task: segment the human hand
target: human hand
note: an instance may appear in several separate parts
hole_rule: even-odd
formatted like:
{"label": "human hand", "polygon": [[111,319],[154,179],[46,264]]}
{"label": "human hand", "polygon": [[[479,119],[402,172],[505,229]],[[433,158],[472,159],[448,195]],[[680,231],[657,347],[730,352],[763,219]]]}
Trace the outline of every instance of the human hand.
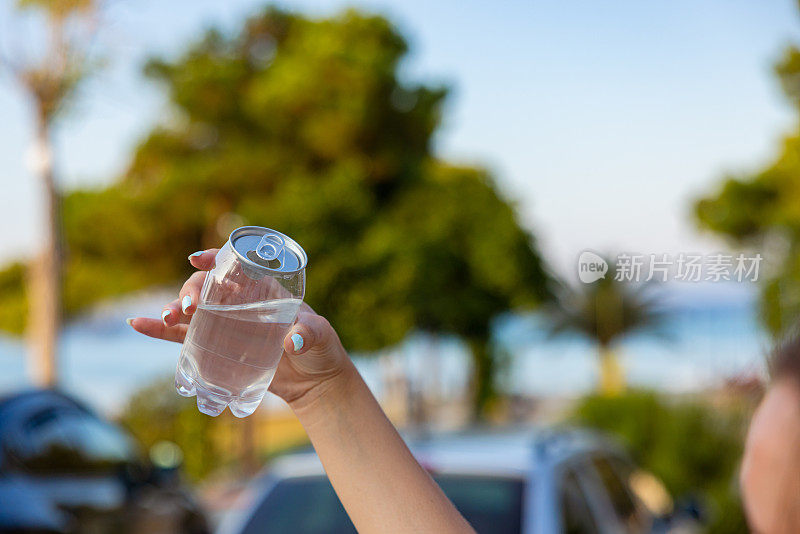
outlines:
{"label": "human hand", "polygon": [[[283,354],[269,389],[296,409],[311,402],[338,382],[333,379],[347,374],[354,369],[336,333],[326,319],[315,313],[307,304],[302,303],[295,322],[283,340]],[[160,319],[141,317],[129,319],[128,323],[138,332],[151,337],[181,343],[185,340],[189,324],[200,300],[200,293],[209,270],[213,269],[218,249],[211,249],[190,255],[188,260],[198,271],[192,274],[183,285],[177,298],[164,306]]]}

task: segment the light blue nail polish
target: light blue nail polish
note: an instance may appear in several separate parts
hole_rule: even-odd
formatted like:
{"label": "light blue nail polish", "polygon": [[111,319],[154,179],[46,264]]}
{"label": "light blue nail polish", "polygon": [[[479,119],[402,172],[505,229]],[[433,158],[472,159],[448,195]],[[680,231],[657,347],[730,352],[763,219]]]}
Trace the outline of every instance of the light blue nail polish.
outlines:
{"label": "light blue nail polish", "polygon": [[164,310],[161,315],[162,321],[166,326],[166,317],[170,315],[171,314],[171,310]]}
{"label": "light blue nail polish", "polygon": [[184,296],[181,302],[182,310],[185,314],[188,307],[191,306],[192,302],[191,296],[187,295],[185,296]]}
{"label": "light blue nail polish", "polygon": [[202,251],[198,251],[191,254],[190,257],[197,257],[203,255],[205,251],[203,249]]}
{"label": "light blue nail polish", "polygon": [[302,337],[299,333],[294,333],[296,334],[292,334],[291,339],[293,343],[294,348],[294,352],[297,352],[302,349],[303,345],[304,345],[304,341]]}

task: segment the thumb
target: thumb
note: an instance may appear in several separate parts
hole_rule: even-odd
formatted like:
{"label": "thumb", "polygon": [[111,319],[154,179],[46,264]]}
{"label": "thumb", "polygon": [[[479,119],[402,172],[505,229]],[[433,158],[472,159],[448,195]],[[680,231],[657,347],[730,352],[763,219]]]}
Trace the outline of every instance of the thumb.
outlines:
{"label": "thumb", "polygon": [[320,351],[324,351],[330,347],[338,339],[332,327],[326,319],[314,313],[304,312],[299,312],[296,322],[284,338],[283,347],[287,354],[300,355],[312,350]]}

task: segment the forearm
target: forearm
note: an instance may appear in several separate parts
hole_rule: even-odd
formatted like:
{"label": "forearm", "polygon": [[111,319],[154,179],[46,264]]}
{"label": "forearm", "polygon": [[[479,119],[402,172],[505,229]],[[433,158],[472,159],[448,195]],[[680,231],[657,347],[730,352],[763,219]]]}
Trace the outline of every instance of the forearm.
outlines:
{"label": "forearm", "polygon": [[334,488],[359,533],[386,532],[432,532],[441,533],[472,532],[471,528],[427,473],[414,458],[354,367],[350,365],[313,397],[293,405],[294,410],[307,432]]}

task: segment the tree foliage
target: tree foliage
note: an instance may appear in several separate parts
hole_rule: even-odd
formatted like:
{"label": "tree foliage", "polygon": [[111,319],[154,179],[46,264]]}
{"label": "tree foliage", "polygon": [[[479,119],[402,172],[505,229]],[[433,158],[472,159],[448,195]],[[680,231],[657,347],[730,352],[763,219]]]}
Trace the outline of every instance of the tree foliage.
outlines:
{"label": "tree foliage", "polygon": [[672,495],[680,499],[698,492],[709,507],[708,532],[719,534],[746,533],[747,529],[738,493],[736,479],[751,405],[733,405],[722,408],[699,400],[670,401],[650,392],[634,391],[620,397],[591,396],[580,400],[571,418],[576,423],[612,433],[620,439],[637,464],[660,478]]}
{"label": "tree foliage", "polygon": [[[546,275],[531,235],[518,225],[513,207],[497,193],[492,177],[483,169],[450,165],[433,157],[431,146],[446,89],[400,81],[397,69],[408,48],[402,37],[384,18],[348,11],[328,19],[314,19],[270,8],[248,20],[235,36],[210,31],[177,60],[152,60],[145,72],[165,87],[173,105],[171,120],[151,132],[137,148],[127,173],[106,189],[73,191],[64,201],[65,230],[69,248],[65,293],[67,310],[75,313],[98,299],[158,284],[173,284],[190,273],[185,254],[221,244],[233,227],[246,223],[279,228],[302,244],[309,256],[307,301],[334,324],[347,347],[356,351],[369,351],[399,342],[413,329],[455,334],[486,344],[492,317],[513,307],[535,305],[546,295]],[[491,365],[475,387],[486,401],[491,395]]]}
{"label": "tree foliage", "polygon": [[[800,315],[800,129],[785,138],[777,159],[765,168],[753,173],[726,177],[715,193],[696,202],[694,213],[702,226],[729,239],[735,245],[765,250],[768,254],[766,259],[771,267],[770,275],[764,280],[762,294],[762,316],[769,330],[779,336],[796,323]],[[800,49],[791,45],[776,66],[775,70],[785,94],[792,104],[800,110]]]}
{"label": "tree foliage", "polygon": [[[596,343],[601,347],[607,348],[618,342],[623,338],[637,332],[656,329],[664,319],[664,314],[649,286],[645,284],[635,286],[615,279],[612,273],[592,283],[583,285],[578,289],[564,284],[557,293],[558,297],[548,309],[553,334],[559,334],[563,332],[575,332]],[[615,269],[613,263],[607,262],[610,266],[609,272],[613,273]]]}
{"label": "tree foliage", "polygon": [[230,451],[224,451],[212,437],[220,434],[221,420],[208,417],[199,412],[193,399],[182,398],[175,394],[172,379],[157,381],[135,393],[128,401],[120,418],[119,422],[134,434],[145,451],[160,441],[167,440],[178,445],[183,453],[183,469],[193,481],[199,480],[206,476],[230,457]]}
{"label": "tree foliage", "polygon": [[[100,2],[93,0],[16,0],[16,7],[21,18],[25,15],[38,15],[43,17],[47,30],[45,43],[25,43],[26,47],[20,47],[18,43],[4,43],[18,48],[11,54],[0,57],[0,66],[7,68],[24,89],[33,102],[38,121],[48,126],[71,100],[81,84],[100,62],[91,47],[100,10]],[[20,33],[17,37],[29,41],[30,35]],[[36,50],[40,53],[30,54],[31,50]]]}

